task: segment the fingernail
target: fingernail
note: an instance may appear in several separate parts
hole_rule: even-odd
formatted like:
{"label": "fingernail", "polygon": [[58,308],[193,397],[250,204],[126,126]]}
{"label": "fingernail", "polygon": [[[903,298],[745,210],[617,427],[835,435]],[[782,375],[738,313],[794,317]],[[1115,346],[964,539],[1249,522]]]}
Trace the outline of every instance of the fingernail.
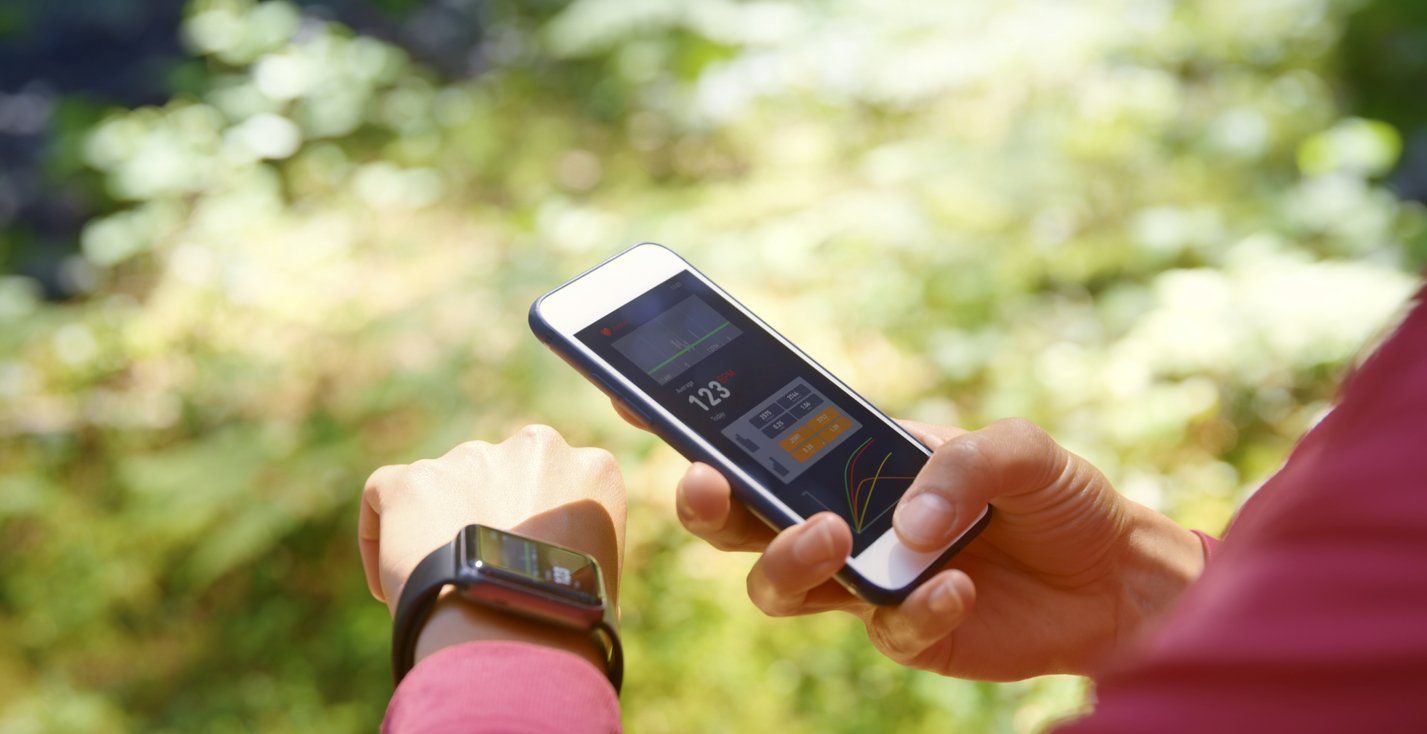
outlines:
{"label": "fingernail", "polygon": [[929,603],[931,610],[940,615],[950,615],[958,612],[963,607],[959,586],[956,582],[959,577],[954,576],[940,581],[930,596]]}
{"label": "fingernail", "polygon": [[717,473],[713,468],[700,462],[694,462],[689,467],[685,475],[696,480],[700,479],[707,480],[717,478]]}
{"label": "fingernail", "polygon": [[898,529],[906,537],[914,542],[927,546],[938,545],[946,541],[952,530],[956,515],[954,508],[947,500],[932,492],[924,492],[915,497],[899,508],[894,518]]}
{"label": "fingernail", "polygon": [[704,521],[693,512],[680,492],[676,497],[676,513],[680,520],[686,527],[691,529],[704,527]]}
{"label": "fingernail", "polygon": [[809,567],[818,566],[829,562],[835,558],[835,545],[829,522],[826,518],[819,518],[814,520],[795,541],[793,547],[794,557],[801,563]]}

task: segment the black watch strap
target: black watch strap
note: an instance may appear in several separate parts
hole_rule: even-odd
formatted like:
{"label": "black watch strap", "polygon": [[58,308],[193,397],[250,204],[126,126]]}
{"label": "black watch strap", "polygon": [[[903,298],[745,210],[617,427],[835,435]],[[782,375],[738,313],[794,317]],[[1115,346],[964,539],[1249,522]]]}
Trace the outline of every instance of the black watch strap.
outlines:
{"label": "black watch strap", "polygon": [[441,592],[447,585],[455,583],[457,578],[459,537],[434,550],[416,566],[403,587],[393,622],[392,663],[394,681],[397,685],[414,664],[417,640]]}
{"label": "black watch strap", "polygon": [[600,641],[606,655],[606,674],[617,695],[621,692],[624,672],[624,662],[621,639],[617,627],[613,605],[607,603],[604,617],[595,627],[593,633]]}
{"label": "black watch strap", "polygon": [[[398,685],[414,665],[417,640],[443,589],[459,580],[461,536],[459,535],[450,542],[434,550],[419,563],[408,578],[399,598],[393,623],[392,664],[394,683]],[[624,669],[623,652],[613,605],[607,602],[604,615],[591,632],[605,651],[607,676],[618,694],[621,689]]]}

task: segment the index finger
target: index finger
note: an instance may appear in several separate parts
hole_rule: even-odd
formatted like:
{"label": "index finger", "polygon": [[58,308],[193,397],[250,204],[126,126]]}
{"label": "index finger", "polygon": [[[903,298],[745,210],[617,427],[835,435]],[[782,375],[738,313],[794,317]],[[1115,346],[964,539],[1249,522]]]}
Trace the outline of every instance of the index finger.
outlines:
{"label": "index finger", "polygon": [[610,401],[612,406],[619,417],[634,427],[646,431],[650,431],[648,424],[641,418],[631,410],[624,405],[619,399],[611,398]]}
{"label": "index finger", "polygon": [[677,488],[676,507],[680,520],[688,530],[721,550],[760,550],[767,546],[774,536],[773,530],[756,517],[740,502],[733,497],[731,486],[722,474],[706,464],[695,463],[690,466]]}

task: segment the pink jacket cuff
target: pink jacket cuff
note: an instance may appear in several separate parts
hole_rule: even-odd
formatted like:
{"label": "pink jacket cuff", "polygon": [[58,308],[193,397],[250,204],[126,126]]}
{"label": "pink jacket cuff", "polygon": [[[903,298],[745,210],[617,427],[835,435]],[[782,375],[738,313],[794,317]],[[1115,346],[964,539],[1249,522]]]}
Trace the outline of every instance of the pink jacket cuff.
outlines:
{"label": "pink jacket cuff", "polygon": [[516,732],[535,734],[620,733],[619,701],[606,676],[587,661],[568,652],[528,643],[487,641],[467,643],[442,650],[422,660],[401,682],[388,707],[382,728],[385,734],[422,734],[438,732],[481,734]]}

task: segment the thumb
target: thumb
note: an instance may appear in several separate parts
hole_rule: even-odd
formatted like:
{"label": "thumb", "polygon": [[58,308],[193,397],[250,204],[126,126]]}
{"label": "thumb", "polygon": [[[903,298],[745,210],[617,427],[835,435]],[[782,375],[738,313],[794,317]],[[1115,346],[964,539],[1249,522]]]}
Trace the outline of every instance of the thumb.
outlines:
{"label": "thumb", "polygon": [[1015,513],[1018,507],[1029,507],[1029,496],[1054,482],[1067,467],[1071,455],[1038,427],[1023,419],[1004,419],[979,430],[954,437],[937,447],[900,502],[893,518],[894,527],[903,543],[916,550],[933,550],[949,543],[981,514],[987,504]]}

